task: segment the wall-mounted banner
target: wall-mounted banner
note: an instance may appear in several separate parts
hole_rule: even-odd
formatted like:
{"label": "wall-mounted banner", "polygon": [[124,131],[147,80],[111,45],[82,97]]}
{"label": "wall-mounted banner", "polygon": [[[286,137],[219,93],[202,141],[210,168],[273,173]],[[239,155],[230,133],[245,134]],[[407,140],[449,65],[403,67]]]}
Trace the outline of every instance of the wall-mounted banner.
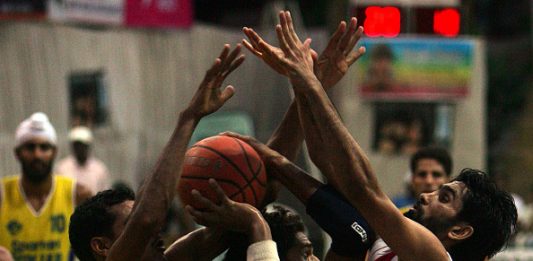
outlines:
{"label": "wall-mounted banner", "polygon": [[57,21],[74,21],[94,23],[119,25],[123,24],[123,18],[124,0],[49,0],[48,5],[48,12],[50,19]]}
{"label": "wall-mounted banner", "polygon": [[193,19],[192,0],[126,0],[125,17],[125,23],[127,26],[142,27],[156,27],[179,28],[189,27],[192,23]]}
{"label": "wall-mounted banner", "polygon": [[473,41],[462,39],[454,39],[404,38],[397,38],[393,39],[365,39],[361,41],[361,45],[367,48],[367,53],[356,62],[360,95],[365,99],[380,100],[446,100],[462,98],[468,95],[472,77],[474,46]]}

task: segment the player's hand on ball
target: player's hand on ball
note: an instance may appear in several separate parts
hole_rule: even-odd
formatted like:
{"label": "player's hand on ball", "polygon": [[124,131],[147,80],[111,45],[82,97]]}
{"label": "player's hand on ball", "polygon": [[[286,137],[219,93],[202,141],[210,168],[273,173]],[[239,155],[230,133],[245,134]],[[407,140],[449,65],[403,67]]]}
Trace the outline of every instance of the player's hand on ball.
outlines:
{"label": "player's hand on ball", "polygon": [[192,190],[193,199],[205,207],[205,209],[199,210],[187,205],[186,208],[196,222],[201,225],[239,232],[249,232],[255,223],[262,219],[261,213],[254,207],[248,204],[235,202],[227,197],[222,189],[214,179],[210,179],[209,182],[210,189],[214,191],[217,195],[218,203],[213,202],[202,195],[196,190]]}
{"label": "player's hand on ball", "polygon": [[268,147],[268,146],[252,137],[238,134],[233,132],[224,132],[220,135],[225,135],[239,139],[249,144],[259,154],[268,170],[269,166],[282,164],[285,161],[289,161],[285,157],[276,151]]}
{"label": "player's hand on ball", "polygon": [[264,144],[249,136],[239,135],[241,134],[230,132],[226,132],[219,134],[231,137],[236,138],[248,144],[258,153],[262,160],[266,170],[267,176],[268,181],[264,198],[260,205],[258,207],[261,209],[267,205],[275,201],[277,198],[282,186],[278,179],[280,172],[277,170],[279,166],[286,162],[290,162],[285,157],[276,151]]}

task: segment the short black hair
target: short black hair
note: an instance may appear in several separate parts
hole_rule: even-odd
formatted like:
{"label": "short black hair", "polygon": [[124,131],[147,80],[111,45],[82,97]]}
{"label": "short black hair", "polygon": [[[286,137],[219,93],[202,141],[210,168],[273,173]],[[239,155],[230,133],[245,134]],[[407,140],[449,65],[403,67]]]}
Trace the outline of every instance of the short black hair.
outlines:
{"label": "short black hair", "polygon": [[450,177],[453,166],[453,162],[449,152],[445,149],[438,147],[429,146],[431,147],[425,147],[420,149],[411,157],[410,162],[410,168],[413,175],[417,166],[418,161],[422,159],[435,159],[438,163],[442,165],[447,176]]}
{"label": "short black hair", "polygon": [[264,209],[262,212],[263,216],[269,225],[271,230],[272,238],[276,243],[280,260],[285,260],[289,249],[294,246],[297,242],[296,234],[299,232],[305,232],[306,231],[304,223],[300,216],[300,215],[286,207],[279,205],[273,205],[271,210]]}
{"label": "short black hair", "polygon": [[491,258],[503,248],[506,247],[511,237],[516,230],[517,218],[517,210],[513,198],[509,193],[499,189],[496,185],[484,172],[474,169],[464,169],[455,180],[464,183],[468,189],[463,199],[463,207],[457,216],[457,220],[465,222],[471,225],[474,229],[473,235],[464,241],[452,247],[450,253],[454,261],[471,260],[484,260],[485,256]]}
{"label": "short black hair", "polygon": [[80,261],[95,261],[90,245],[90,241],[93,237],[100,236],[105,236],[112,237],[112,227],[116,217],[108,210],[113,206],[126,201],[135,199],[134,192],[128,188],[121,188],[117,189],[113,189],[100,192],[77,207],[70,218],[69,233],[69,237],[72,249]]}
{"label": "short black hair", "polygon": [[[271,210],[266,208],[261,211],[262,215],[269,225],[272,236],[272,240],[276,242],[278,254],[281,261],[285,261],[289,249],[295,245],[297,241],[296,234],[299,232],[305,232],[306,230],[302,219],[298,214],[286,207],[279,205],[272,205]],[[246,260],[247,247],[249,246],[247,238],[244,235],[240,234],[238,235],[232,235],[230,246],[225,256],[224,260],[230,261],[237,260]]]}

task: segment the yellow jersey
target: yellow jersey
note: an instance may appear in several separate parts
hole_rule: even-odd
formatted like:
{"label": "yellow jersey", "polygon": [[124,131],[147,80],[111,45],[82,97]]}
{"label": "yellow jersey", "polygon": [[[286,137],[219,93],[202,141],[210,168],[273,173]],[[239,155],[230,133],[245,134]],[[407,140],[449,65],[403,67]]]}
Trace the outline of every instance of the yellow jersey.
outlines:
{"label": "yellow jersey", "polygon": [[14,260],[43,261],[66,261],[71,259],[70,243],[68,235],[69,219],[74,210],[75,190],[75,182],[72,178],[54,175],[52,189],[41,209],[37,212],[26,199],[24,192],[20,183],[20,176],[15,176],[2,178],[0,184],[0,190],[2,194],[0,204],[0,245],[4,246],[12,253]]}

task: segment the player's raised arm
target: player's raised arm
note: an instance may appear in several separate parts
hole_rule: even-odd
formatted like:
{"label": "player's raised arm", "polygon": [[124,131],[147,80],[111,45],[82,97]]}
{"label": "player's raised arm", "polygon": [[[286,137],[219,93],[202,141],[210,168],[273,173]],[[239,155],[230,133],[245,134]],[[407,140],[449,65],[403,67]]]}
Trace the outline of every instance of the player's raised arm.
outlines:
{"label": "player's raised arm", "polygon": [[272,238],[270,227],[259,210],[249,204],[236,202],[228,198],[222,189],[214,179],[209,179],[209,185],[211,190],[215,192],[218,203],[213,202],[207,198],[202,196],[199,191],[195,190],[192,191],[193,196],[200,205],[204,206],[203,210],[194,209],[190,206],[185,207],[197,223],[212,228],[233,231],[243,233],[248,236],[249,245],[247,253],[247,261],[279,261],[276,245]]}
{"label": "player's raised arm", "polygon": [[207,115],[217,110],[233,95],[234,91],[232,86],[221,89],[221,84],[226,77],[243,62],[244,56],[240,55],[240,44],[230,53],[230,45],[225,45],[223,51],[206,74],[196,93],[186,109],[181,112],[175,129],[161,154],[154,170],[147,178],[136,201],[131,214],[126,222],[124,230],[108,251],[107,260],[139,260],[150,242],[160,230],[164,222],[169,207],[173,199],[178,179],[181,174],[182,165],[185,151],[193,131],[197,124],[203,116]]}
{"label": "player's raised arm", "polygon": [[[322,183],[314,178],[276,151],[264,144],[251,137],[229,132],[223,134],[243,140],[252,146],[262,158],[265,165],[270,171],[269,175],[274,175],[276,179],[280,182],[306,206],[306,211],[321,228],[325,230],[332,239],[332,243],[325,260],[349,260],[354,261],[359,260],[364,261],[367,251],[374,241],[375,234],[364,219],[354,207],[339,193],[330,186]],[[357,231],[353,231],[354,223],[357,227]]]}
{"label": "player's raised arm", "polygon": [[[363,31],[362,27],[357,27],[356,19],[352,18],[349,23],[341,21],[337,29],[330,39],[327,46],[319,56],[311,49],[314,60],[314,70],[317,77],[327,91],[340,81],[346,73],[349,67],[360,57],[365,53],[365,48],[361,47],[354,51],[353,50],[361,36]],[[297,154],[303,140],[303,136],[299,119],[297,113],[296,103],[293,101],[280,124],[267,143],[270,147],[279,152],[290,160],[294,160]],[[247,36],[248,40],[243,39],[244,46],[251,52],[271,67],[275,71],[283,75],[288,75],[284,67],[280,65],[276,58],[283,55],[283,51],[279,48],[266,43],[260,36],[260,35],[251,28],[244,27],[243,32]]]}
{"label": "player's raised arm", "polygon": [[[319,56],[311,49],[314,61],[314,71],[326,90],[334,86],[346,73],[349,67],[360,57],[364,54],[365,50],[362,46],[355,51],[352,51],[357,42],[360,38],[362,33],[362,27],[358,27],[355,18],[351,18],[348,27],[345,21],[340,22],[336,31],[332,36],[327,46]],[[277,151],[292,161],[294,161],[300,149],[304,138],[297,110],[296,101],[292,101],[284,117],[277,128],[269,139],[267,143],[269,147]],[[243,32],[247,36],[248,40],[243,39],[243,43],[246,48],[256,56],[261,59],[274,70],[283,75],[287,75],[286,69],[280,65],[276,57],[283,56],[283,51],[279,48],[265,42],[258,33],[251,28],[244,27]],[[267,196],[267,203],[275,199],[279,186],[278,182],[274,179],[270,179]]]}
{"label": "player's raised arm", "polygon": [[286,69],[296,94],[300,119],[304,130],[306,142],[309,148],[313,160],[323,173],[328,173],[329,177],[335,177],[331,181],[363,215],[380,236],[396,251],[400,259],[413,260],[448,260],[445,249],[435,235],[420,225],[408,220],[402,216],[385,194],[381,191],[376,178],[371,168],[367,157],[342,123],[334,107],[313,72],[313,62],[308,40],[301,42],[295,32],[288,12],[280,12],[280,25],[276,26],[276,30],[280,46],[284,53],[278,60]]}

